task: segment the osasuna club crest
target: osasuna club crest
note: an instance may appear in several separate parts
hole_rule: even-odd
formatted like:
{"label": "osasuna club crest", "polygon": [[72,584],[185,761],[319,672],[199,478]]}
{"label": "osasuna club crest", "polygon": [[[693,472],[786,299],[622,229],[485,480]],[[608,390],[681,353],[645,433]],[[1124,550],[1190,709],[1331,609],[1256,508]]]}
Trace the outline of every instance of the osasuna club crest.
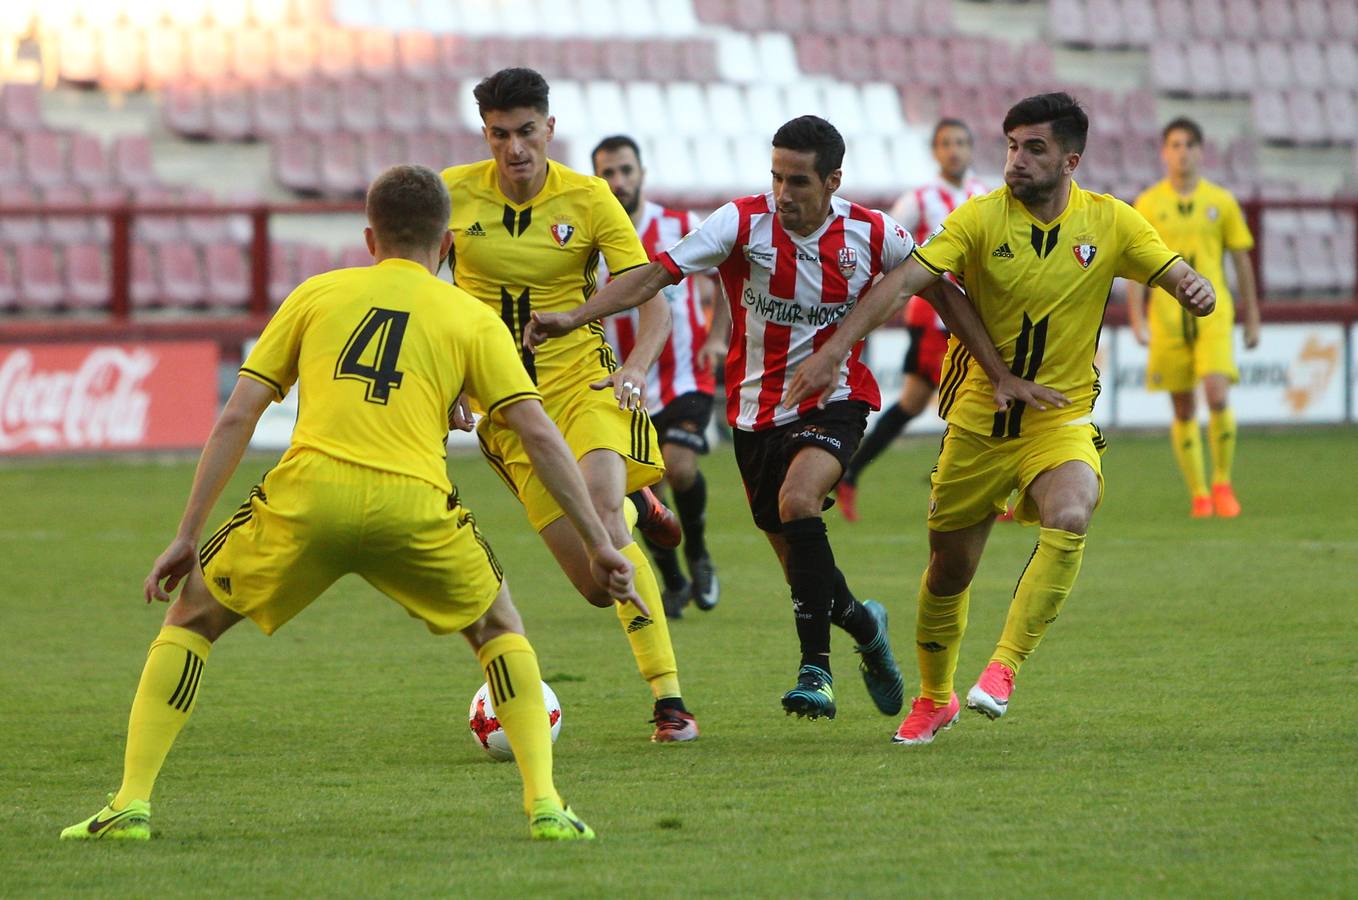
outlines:
{"label": "osasuna club crest", "polygon": [[1077,244],[1073,246],[1074,254],[1077,260],[1083,268],[1087,269],[1092,262],[1096,254],[1097,246],[1090,244]]}
{"label": "osasuna club crest", "polygon": [[851,278],[857,267],[857,254],[855,248],[843,247],[838,250],[838,268],[840,273],[846,280]]}
{"label": "osasuna club crest", "polygon": [[564,247],[571,238],[574,232],[574,226],[563,223],[556,223],[551,228],[551,234],[560,247]]}

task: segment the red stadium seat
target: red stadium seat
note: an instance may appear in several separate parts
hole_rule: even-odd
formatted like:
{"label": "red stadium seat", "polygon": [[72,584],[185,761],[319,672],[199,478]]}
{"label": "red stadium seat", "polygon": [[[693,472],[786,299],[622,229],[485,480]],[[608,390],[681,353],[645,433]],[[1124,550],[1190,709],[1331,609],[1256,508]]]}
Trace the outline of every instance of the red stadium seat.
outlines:
{"label": "red stadium seat", "polygon": [[318,168],[316,140],[313,136],[302,134],[287,134],[274,139],[272,147],[272,164],[274,177],[284,187],[298,192],[313,193],[320,190],[320,180]]}
{"label": "red stadium seat", "polygon": [[396,41],[394,35],[388,30],[374,28],[361,31],[358,36],[357,51],[358,69],[369,77],[377,79],[388,77],[396,71],[397,61]]}
{"label": "red stadium seat", "polygon": [[916,38],[909,41],[909,55],[913,72],[911,82],[922,84],[939,85],[957,85],[948,69],[948,56],[943,42],[933,38]]}
{"label": "red stadium seat", "polygon": [[[73,243],[90,240],[93,236],[93,218],[59,215],[46,216],[46,235],[48,240],[60,243]],[[44,203],[52,206],[67,208],[78,208],[87,204],[87,197],[84,189],[74,184],[63,184],[45,190],[43,194]]]}
{"label": "red stadium seat", "polygon": [[1358,4],[1354,4],[1351,0],[1330,0],[1327,7],[1329,27],[1327,36],[1331,39],[1339,39],[1353,41],[1358,39]]}
{"label": "red stadium seat", "polygon": [[157,277],[154,256],[149,245],[135,242],[132,246],[129,291],[132,308],[139,309],[157,305],[162,301],[161,291]]}
{"label": "red stadium seat", "polygon": [[711,81],[718,70],[716,45],[713,41],[705,39],[684,40],[680,45],[681,51],[681,74],[684,79],[696,81]]}
{"label": "red stadium seat", "polygon": [[1188,0],[1155,0],[1156,17],[1162,38],[1172,41],[1182,42],[1194,35],[1194,24],[1189,8]]}
{"label": "red stadium seat", "polygon": [[379,108],[381,126],[386,129],[405,134],[416,132],[424,127],[424,83],[397,77],[393,77],[381,82]]}
{"label": "red stadium seat", "polygon": [[871,44],[866,38],[851,34],[843,34],[833,40],[834,63],[832,68],[843,80],[860,83],[876,78],[877,74],[871,66]]}
{"label": "red stadium seat", "polygon": [[462,82],[456,79],[441,78],[432,82],[423,93],[422,108],[422,120],[426,128],[437,131],[448,132],[459,127],[459,98],[462,88]]}
{"label": "red stadium seat", "polygon": [[1213,96],[1222,94],[1233,87],[1226,83],[1223,75],[1221,56],[1215,43],[1194,43],[1187,54],[1188,58],[1189,89],[1192,94]]}
{"label": "red stadium seat", "polygon": [[913,80],[914,70],[911,64],[908,46],[904,39],[894,36],[883,36],[871,40],[869,47],[871,55],[871,63],[877,78],[900,85],[907,85]]}
{"label": "red stadium seat", "polygon": [[439,37],[438,42],[436,73],[446,77],[462,78],[476,76],[481,72],[482,60],[479,43],[462,35],[446,34]]}
{"label": "red stadium seat", "polygon": [[352,268],[365,267],[373,265],[373,259],[365,246],[347,245],[338,252],[337,267],[342,268]]}
{"label": "red stadium seat", "polygon": [[940,94],[937,88],[925,86],[907,86],[902,89],[902,98],[903,114],[907,122],[916,127],[931,127],[941,115],[942,106]]}
{"label": "red stadium seat", "polygon": [[917,22],[923,32],[927,34],[941,37],[954,35],[955,31],[953,16],[953,9],[951,0],[918,0]]}
{"label": "red stadium seat", "polygon": [[1276,40],[1291,38],[1296,34],[1296,22],[1294,12],[1295,0],[1262,0],[1259,19],[1260,25],[1259,36]]}
{"label": "red stadium seat", "polygon": [[18,305],[18,293],[15,278],[15,274],[9,260],[9,255],[4,247],[0,247],[0,311],[7,311],[15,309]]}
{"label": "red stadium seat", "polygon": [[967,85],[980,85],[987,83],[986,57],[989,42],[976,37],[947,38],[944,43],[949,69],[956,83]]}
{"label": "red stadium seat", "polygon": [[1296,79],[1286,45],[1275,41],[1263,41],[1256,46],[1256,59],[1258,67],[1260,85],[1265,88],[1284,89],[1294,86]]}
{"label": "red stadium seat", "polygon": [[210,135],[216,140],[237,141],[252,137],[255,133],[251,105],[252,90],[245,83],[222,81],[209,87],[208,119]]}
{"label": "red stadium seat", "polygon": [[[526,60],[549,79],[564,76],[563,52],[562,43],[559,39],[530,37],[521,39],[517,42],[519,58]],[[644,67],[646,63],[644,52],[638,51],[637,64]],[[643,70],[637,67],[635,77],[644,77]],[[633,46],[642,46],[634,43]]]}
{"label": "red stadium seat", "polygon": [[202,137],[210,134],[210,119],[207,92],[201,84],[185,83],[167,89],[163,95],[162,116],[165,126],[171,131],[184,137]]}
{"label": "red stadium seat", "polygon": [[266,83],[257,84],[251,93],[252,113],[255,133],[260,137],[269,138],[294,132],[298,128],[293,89],[289,83],[277,80],[272,80]]}
{"label": "red stadium seat", "polygon": [[23,183],[20,167],[21,151],[16,134],[0,130],[0,186]]}
{"label": "red stadium seat", "polygon": [[55,250],[51,245],[40,243],[18,245],[15,249],[19,306],[32,310],[50,310],[62,305],[65,291]]}
{"label": "red stadium seat", "polygon": [[313,78],[302,82],[298,87],[296,95],[297,123],[301,130],[317,134],[334,132],[338,125],[337,102],[334,89],[329,82]]}
{"label": "red stadium seat", "polygon": [[727,25],[734,26],[734,5],[725,0],[693,0],[693,8],[695,17],[698,22],[713,25]]}
{"label": "red stadium seat", "polygon": [[158,281],[162,297],[167,305],[174,307],[185,307],[202,305],[206,298],[203,272],[197,248],[188,242],[174,241],[158,245],[156,256]]}
{"label": "red stadium seat", "polygon": [[103,248],[97,243],[81,242],[68,244],[64,252],[64,267],[66,300],[71,307],[79,309],[96,309],[106,306],[111,298],[111,289],[109,268]]}
{"label": "red stadium seat", "polygon": [[[187,239],[198,245],[207,245],[230,242],[230,236],[227,224],[227,217],[223,215],[209,215],[185,214],[182,218],[182,232]],[[209,206],[217,204],[217,198],[209,191],[199,188],[189,188],[184,191],[181,201],[186,206]]]}
{"label": "red stadium seat", "polygon": [[796,35],[815,27],[813,11],[808,10],[806,0],[771,0],[767,13],[768,19],[764,28],[755,30],[774,30]]}
{"label": "red stadium seat", "polygon": [[1157,23],[1153,6],[1146,0],[1121,0],[1120,16],[1124,26],[1127,44],[1138,47],[1146,47],[1162,38]]}
{"label": "red stadium seat", "polygon": [[295,81],[309,77],[316,72],[319,49],[319,32],[316,28],[288,25],[272,31],[272,69],[282,78]]}
{"label": "red stadium seat", "polygon": [[49,131],[32,131],[23,135],[24,166],[23,170],[30,184],[41,187],[51,187],[68,181],[65,150],[65,135]]}
{"label": "red stadium seat", "polygon": [[434,35],[425,31],[403,31],[396,36],[396,69],[402,76],[422,82],[431,80],[437,72],[438,52],[438,42]]}
{"label": "red stadium seat", "polygon": [[354,195],[364,190],[367,184],[363,177],[361,155],[357,139],[350,134],[337,133],[321,137],[319,144],[319,166],[320,184],[322,191],[330,195],[345,197]]}
{"label": "red stadium seat", "polygon": [[120,184],[134,188],[158,184],[158,180],[154,172],[152,158],[152,150],[149,138],[138,135],[124,135],[115,139],[113,149],[114,177]]}
{"label": "red stadium seat", "polygon": [[563,40],[562,55],[563,75],[576,80],[587,80],[601,77],[603,69],[600,42],[593,39],[569,38]]}
{"label": "red stadium seat", "polygon": [[183,32],[176,28],[165,26],[148,28],[144,33],[145,49],[144,83],[149,90],[179,83],[183,78],[187,68],[185,60],[185,41]]}
{"label": "red stadium seat", "polygon": [[1253,40],[1259,37],[1273,34],[1272,28],[1261,28],[1260,13],[1260,3],[1256,0],[1226,0],[1224,11],[1224,31],[1227,36],[1239,40]]}
{"label": "red stadium seat", "polygon": [[59,53],[59,74],[62,80],[82,84],[97,82],[99,70],[98,32],[92,27],[70,23],[60,31],[57,42]]}
{"label": "red stadium seat", "polygon": [[359,78],[349,78],[340,83],[337,90],[338,123],[340,127],[351,132],[362,133],[374,131],[379,127],[381,116],[381,96],[372,82]]}
{"label": "red stadium seat", "polygon": [[1259,84],[1255,54],[1250,45],[1242,41],[1226,41],[1221,46],[1222,69],[1225,83],[1234,93],[1247,94],[1256,89]]}
{"label": "red stadium seat", "polygon": [[794,43],[798,65],[802,72],[811,75],[826,75],[835,74],[838,61],[833,39],[819,34],[802,33],[794,36]]}
{"label": "red stadium seat", "polygon": [[1282,93],[1274,90],[1260,90],[1254,94],[1252,101],[1252,113],[1254,125],[1257,132],[1264,140],[1276,143],[1290,143],[1293,138],[1293,132],[1290,111]]}
{"label": "red stadium seat", "polygon": [[1348,41],[1332,41],[1324,45],[1324,56],[1327,70],[1336,87],[1351,89],[1358,89],[1358,48]]}
{"label": "red stadium seat", "polygon": [[361,167],[364,185],[369,184],[382,172],[391,166],[408,163],[409,159],[405,139],[402,135],[390,132],[373,131],[362,135],[360,139]]}
{"label": "red stadium seat", "polygon": [[1323,0],[1297,0],[1295,9],[1296,13],[1296,33],[1298,37],[1313,41],[1325,40],[1331,36],[1331,29],[1329,13]]}
{"label": "red stadium seat", "polygon": [[1305,144],[1321,144],[1329,139],[1329,130],[1319,97],[1316,92],[1302,89],[1293,89],[1285,93],[1285,102],[1290,111],[1293,128],[1293,138],[1296,143]]}
{"label": "red stadium seat", "polygon": [[140,30],[124,25],[102,30],[99,45],[99,84],[105,90],[121,92],[139,90],[144,82],[144,54],[142,34]]}
{"label": "red stadium seat", "polygon": [[1290,54],[1296,86],[1317,90],[1322,90],[1328,87],[1329,78],[1322,49],[1318,43],[1309,40],[1294,42],[1290,48]]}
{"label": "red stadium seat", "polygon": [[109,162],[101,142],[95,135],[77,131],[70,136],[69,147],[69,159],[70,177],[76,184],[91,187],[106,184],[110,178]]}
{"label": "red stadium seat", "polygon": [[880,0],[847,0],[845,11],[847,28],[862,36],[875,36],[883,33],[889,28],[887,20],[889,16],[903,12],[894,4],[888,4]]}
{"label": "red stadium seat", "polygon": [[920,0],[896,0],[889,4],[883,15],[881,34],[899,37],[911,37],[924,30],[918,23],[922,5]]}
{"label": "red stadium seat", "polygon": [[1226,36],[1226,17],[1221,0],[1194,0],[1191,4],[1191,12],[1193,19],[1196,36],[1201,39],[1211,39],[1218,40]]}
{"label": "red stadium seat", "polygon": [[270,34],[262,29],[247,28],[235,31],[231,45],[231,55],[230,68],[237,80],[256,84],[263,84],[272,81],[274,56]]}
{"label": "red stadium seat", "polygon": [[[139,240],[152,243],[181,240],[183,236],[183,225],[179,216],[165,213],[138,214],[134,220],[134,235]],[[180,202],[178,191],[167,187],[154,185],[135,189],[134,194],[134,206],[178,206]]]}
{"label": "red stadium seat", "polygon": [[474,161],[470,159],[460,159],[452,154],[446,133],[440,132],[424,132],[409,136],[407,147],[407,156],[412,164],[423,165],[438,171],[455,164]]}
{"label": "red stadium seat", "polygon": [[[36,215],[12,215],[0,216],[0,242],[15,244],[37,242],[43,239],[44,230],[41,218]],[[0,186],[0,206],[36,206],[40,201],[39,195],[34,188],[26,184]]]}
{"label": "red stadium seat", "polygon": [[1324,110],[1324,117],[1328,125],[1328,133],[1331,140],[1341,143],[1350,143],[1358,140],[1358,106],[1353,93],[1347,90],[1340,89],[1321,91],[1321,99]]}
{"label": "red stadium seat", "polygon": [[642,57],[642,44],[638,41],[622,39],[604,42],[601,52],[601,73],[604,77],[619,81],[630,81],[642,77],[643,70]]}
{"label": "red stadium seat", "polygon": [[[107,183],[91,188],[88,192],[88,199],[91,206],[104,207],[114,207],[124,205],[130,196],[127,189],[117,185]],[[95,240],[106,242],[110,239],[111,231],[109,216],[101,213],[93,216],[91,221],[92,231]]]}
{"label": "red stadium seat", "polygon": [[320,73],[334,79],[344,78],[354,74],[358,66],[356,37],[354,32],[340,27],[329,27],[321,30],[317,63],[317,67]]}
{"label": "red stadium seat", "polygon": [[251,273],[245,251],[238,246],[222,243],[208,244],[204,249],[206,298],[209,305],[215,307],[243,308],[250,299]]}
{"label": "red stadium seat", "polygon": [[1122,16],[1122,7],[1116,0],[1083,0],[1086,27],[1089,41],[1094,47],[1104,48],[1124,46],[1127,42],[1127,35]]}
{"label": "red stadium seat", "polygon": [[333,259],[329,251],[323,247],[303,243],[298,249],[296,255],[296,275],[298,283],[328,271],[334,268]]}
{"label": "red stadium seat", "polygon": [[45,128],[42,112],[39,88],[36,84],[7,83],[0,86],[0,126],[5,125],[14,130],[20,132]]}
{"label": "red stadium seat", "polygon": [[186,30],[186,62],[188,75],[198,81],[208,83],[227,77],[230,70],[230,49],[226,32],[210,27],[197,27]]}
{"label": "red stadium seat", "polygon": [[295,242],[273,241],[270,248],[269,277],[269,300],[271,308],[278,307],[299,282],[296,263],[297,249]]}
{"label": "red stadium seat", "polygon": [[647,40],[643,46],[642,56],[643,78],[653,81],[662,82],[678,79],[681,69],[680,46],[676,41],[667,39]]}

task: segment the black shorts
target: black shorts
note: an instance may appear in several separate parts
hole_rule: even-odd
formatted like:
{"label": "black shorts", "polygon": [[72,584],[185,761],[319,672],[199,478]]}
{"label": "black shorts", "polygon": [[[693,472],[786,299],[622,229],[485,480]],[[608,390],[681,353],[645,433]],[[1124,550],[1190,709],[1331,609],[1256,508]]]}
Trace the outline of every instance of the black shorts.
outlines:
{"label": "black shorts", "polygon": [[710,447],[705,433],[712,415],[713,395],[696,391],[692,391],[677,396],[650,417],[662,447],[667,443],[685,447],[699,454],[708,454]]}
{"label": "black shorts", "polygon": [[[765,431],[751,432],[737,429],[733,433],[734,450],[755,524],[766,532],[779,533],[783,530],[779,512],[779,493],[791,462],[802,447],[813,446],[829,452],[846,468],[863,437],[870,406],[862,400],[837,401],[822,409],[817,409],[794,421]],[[829,509],[834,500],[827,496],[823,509]]]}

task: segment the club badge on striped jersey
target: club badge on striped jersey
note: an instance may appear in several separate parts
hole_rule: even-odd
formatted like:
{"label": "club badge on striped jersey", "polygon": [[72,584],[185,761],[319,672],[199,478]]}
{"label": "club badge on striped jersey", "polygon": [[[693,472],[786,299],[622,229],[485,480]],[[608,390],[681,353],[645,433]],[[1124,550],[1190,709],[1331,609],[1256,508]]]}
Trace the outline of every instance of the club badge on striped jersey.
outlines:
{"label": "club badge on striped jersey", "polygon": [[574,226],[564,223],[556,223],[550,229],[552,236],[559,246],[565,247],[573,235],[575,230]]}
{"label": "club badge on striped jersey", "polygon": [[857,254],[854,248],[846,247],[838,249],[838,268],[840,273],[846,280],[852,277],[857,267]]}
{"label": "club badge on striped jersey", "polygon": [[1096,254],[1097,249],[1095,245],[1084,243],[1074,245],[1073,248],[1074,255],[1081,266],[1086,269],[1090,266]]}

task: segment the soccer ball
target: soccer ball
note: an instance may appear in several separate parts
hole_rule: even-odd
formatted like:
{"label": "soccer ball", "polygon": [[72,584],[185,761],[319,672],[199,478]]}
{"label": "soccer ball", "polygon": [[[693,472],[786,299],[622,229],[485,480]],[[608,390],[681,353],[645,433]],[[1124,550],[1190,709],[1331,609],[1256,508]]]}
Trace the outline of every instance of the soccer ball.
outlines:
{"label": "soccer ball", "polygon": [[[509,761],[514,759],[508,738],[495,715],[488,682],[482,685],[472,699],[469,711],[469,725],[474,741],[493,759],[499,761]],[[560,734],[562,713],[559,701],[554,691],[543,681],[541,686],[550,724],[551,741],[555,743]]]}

